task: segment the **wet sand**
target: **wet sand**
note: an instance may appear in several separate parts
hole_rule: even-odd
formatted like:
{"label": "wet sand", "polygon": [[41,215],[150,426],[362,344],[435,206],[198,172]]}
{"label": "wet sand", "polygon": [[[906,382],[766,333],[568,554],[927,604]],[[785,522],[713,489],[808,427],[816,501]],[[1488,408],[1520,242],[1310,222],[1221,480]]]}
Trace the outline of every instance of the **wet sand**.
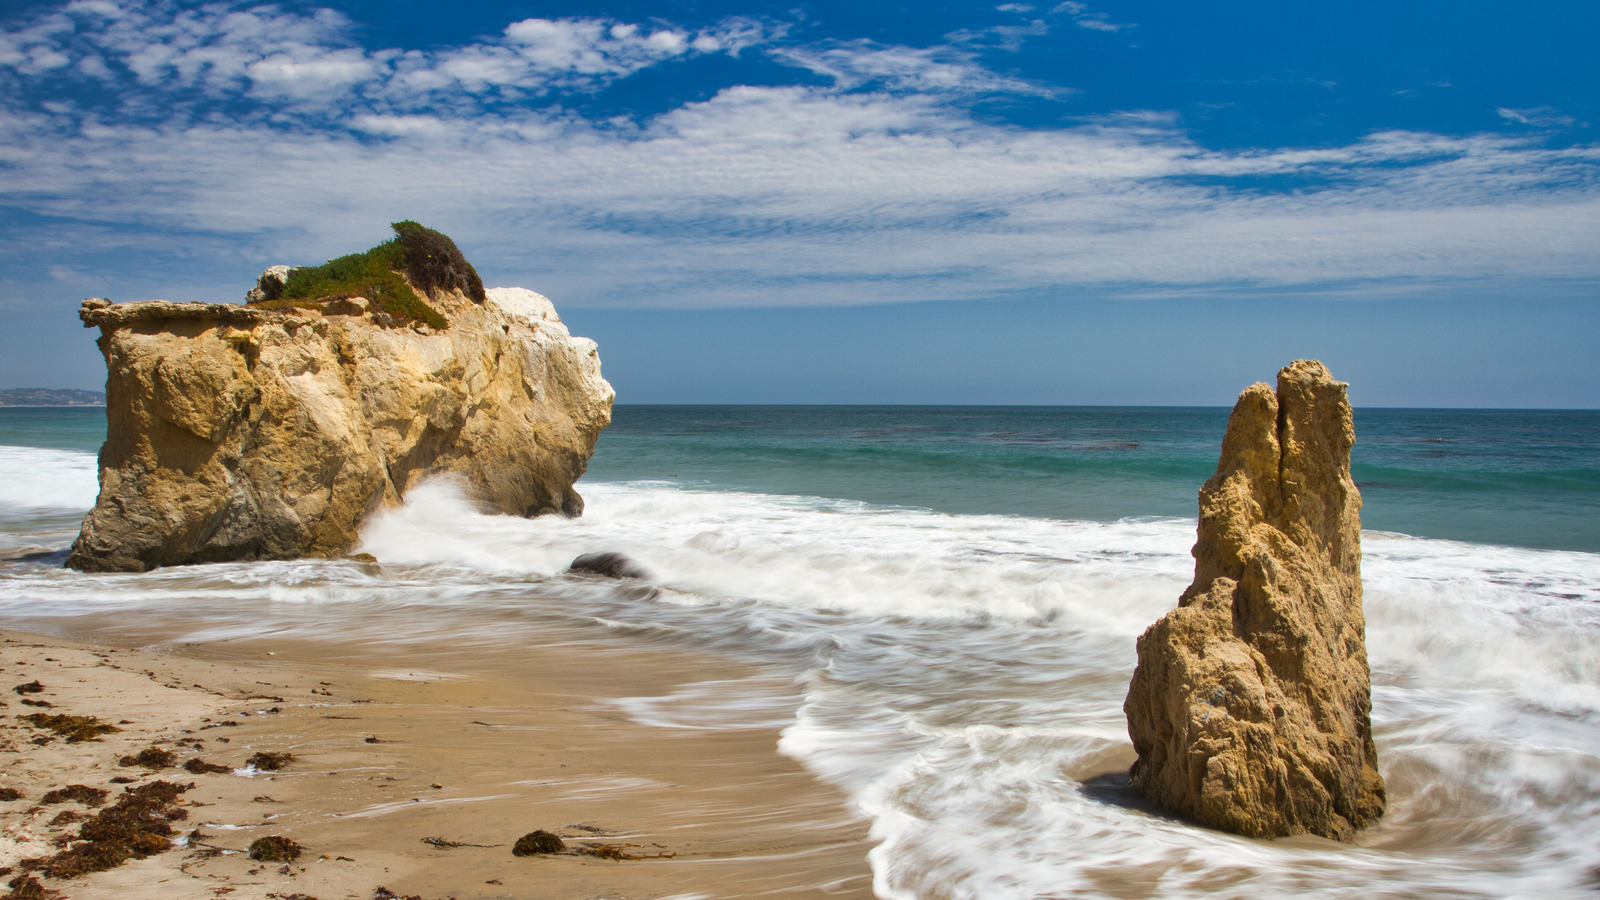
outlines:
{"label": "wet sand", "polygon": [[[164,645],[151,633],[101,628],[87,620],[66,639],[0,631],[0,786],[18,789],[24,798],[0,804],[0,868],[55,851],[53,839],[77,833],[77,824],[49,825],[65,809],[87,816],[97,810],[77,804],[39,804],[46,791],[73,783],[109,789],[113,802],[123,788],[160,779],[195,785],[178,800],[187,813],[178,835],[199,829],[198,843],[74,880],[42,880],[73,898],[372,898],[379,887],[419,898],[616,898],[871,897],[867,828],[842,795],[775,750],[779,733],[771,726],[706,729],[641,725],[610,700],[662,696],[688,684],[763,677],[755,668],[672,650],[559,640],[515,653],[485,654],[424,647],[373,655],[360,645],[261,640]],[[96,716],[122,729],[93,741],[67,743],[15,718],[35,712]],[[571,847],[613,847],[640,860],[613,860],[573,854],[516,858],[510,850],[517,838],[538,828],[562,835]],[[174,751],[179,764],[196,757],[237,771],[196,775],[177,768],[152,771],[118,764],[120,758],[152,746]],[[241,851],[267,834],[289,837],[306,849],[293,864],[254,862]],[[296,759],[279,772],[247,771],[244,761],[257,751],[290,752]],[[19,696],[11,686],[34,681],[44,690]]]}

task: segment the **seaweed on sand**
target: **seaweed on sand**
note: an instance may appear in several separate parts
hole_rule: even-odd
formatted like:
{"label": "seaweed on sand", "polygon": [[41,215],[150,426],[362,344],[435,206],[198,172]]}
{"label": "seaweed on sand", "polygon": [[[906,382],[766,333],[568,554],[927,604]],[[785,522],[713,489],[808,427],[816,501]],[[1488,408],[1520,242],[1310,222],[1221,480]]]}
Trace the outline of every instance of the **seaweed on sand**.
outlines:
{"label": "seaweed on sand", "polygon": [[104,722],[93,716],[77,716],[65,714],[36,713],[16,717],[40,729],[50,731],[64,738],[69,744],[98,739],[100,735],[119,732],[119,728]]}
{"label": "seaweed on sand", "polygon": [[5,894],[0,896],[0,900],[46,900],[60,896],[59,892],[46,888],[33,876],[19,875],[8,882],[11,890]]}
{"label": "seaweed on sand", "polygon": [[513,855],[520,857],[564,853],[567,848],[565,842],[557,835],[551,832],[542,830],[537,830],[526,834],[517,840],[512,848]]}
{"label": "seaweed on sand", "polygon": [[205,774],[224,774],[232,771],[228,766],[211,763],[197,756],[185,762],[182,767],[187,772],[198,775]]}
{"label": "seaweed on sand", "polygon": [[171,751],[152,746],[144,749],[133,755],[124,756],[119,759],[119,765],[126,767],[136,766],[152,770],[157,770],[171,767],[176,764],[176,757]]}
{"label": "seaweed on sand", "polygon": [[256,839],[248,846],[248,855],[250,859],[265,862],[292,862],[300,857],[304,848],[289,838],[277,835],[272,835]]}
{"label": "seaweed on sand", "polygon": [[296,757],[291,752],[278,752],[264,751],[255,753],[247,759],[246,765],[261,771],[278,771],[295,761]]}
{"label": "seaweed on sand", "polygon": [[19,865],[25,870],[37,870],[49,878],[69,878],[114,868],[131,859],[140,859],[169,850],[174,829],[170,823],[187,818],[187,811],[175,805],[176,798],[192,786],[163,781],[154,782],[126,789],[115,804],[100,811],[83,823],[78,834],[67,849],[51,856],[23,860]]}
{"label": "seaweed on sand", "polygon": [[48,805],[69,802],[75,802],[92,807],[97,807],[103,804],[109,792],[105,789],[92,787],[80,784],[74,784],[66,787],[52,790],[46,793],[41,799],[41,804]]}

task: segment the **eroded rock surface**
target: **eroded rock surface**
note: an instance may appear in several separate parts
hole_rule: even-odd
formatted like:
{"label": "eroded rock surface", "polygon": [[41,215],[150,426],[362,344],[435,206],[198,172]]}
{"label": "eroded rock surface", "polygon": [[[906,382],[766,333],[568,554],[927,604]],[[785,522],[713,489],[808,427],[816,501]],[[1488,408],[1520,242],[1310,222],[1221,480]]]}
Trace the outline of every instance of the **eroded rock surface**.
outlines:
{"label": "eroded rock surface", "polygon": [[458,476],[486,509],[506,514],[579,513],[583,503],[572,485],[584,471],[599,433],[609,422],[613,391],[602,378],[595,343],[569,334],[547,299],[530,291],[502,287],[478,303],[459,293],[429,298],[449,318],[449,328],[382,327],[359,298],[343,298],[309,309],[154,301],[116,305],[86,300],[79,315],[102,332],[98,343],[107,361],[108,439],[100,454],[101,493],[70,553],[67,565],[87,571],[135,571],[188,562],[340,555],[350,548],[367,513],[398,501],[420,480],[443,473]]}
{"label": "eroded rock surface", "polygon": [[1381,816],[1386,802],[1370,725],[1371,695],[1360,578],[1360,497],[1348,470],[1355,430],[1345,388],[1318,362],[1301,360],[1279,371],[1277,390],[1259,383],[1243,391],[1230,417],[1217,471],[1201,490],[1195,577],[1176,609],[1151,626],[1138,640],[1138,665],[1124,706],[1137,758],[1130,776],[1147,797],[1206,825],[1257,838],[1309,833],[1345,841]]}

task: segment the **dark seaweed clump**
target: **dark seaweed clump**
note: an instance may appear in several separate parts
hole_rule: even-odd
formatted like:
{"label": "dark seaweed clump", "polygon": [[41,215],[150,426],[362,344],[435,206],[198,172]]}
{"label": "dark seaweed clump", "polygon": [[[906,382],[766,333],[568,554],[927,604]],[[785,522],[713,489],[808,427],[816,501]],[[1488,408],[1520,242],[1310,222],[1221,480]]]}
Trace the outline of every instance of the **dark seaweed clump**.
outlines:
{"label": "dark seaweed clump", "polygon": [[566,843],[556,834],[542,830],[537,830],[524,835],[516,841],[513,847],[513,855],[521,857],[537,855],[556,854],[566,852]]}
{"label": "dark seaweed clump", "polygon": [[107,790],[80,784],[74,784],[66,787],[53,790],[46,793],[41,799],[41,804],[48,805],[69,802],[76,802],[93,808],[103,804],[109,793]]}
{"label": "dark seaweed clump", "polygon": [[38,880],[32,876],[20,875],[8,882],[11,890],[5,894],[0,896],[0,900],[46,900],[60,896],[59,892],[44,888]]}
{"label": "dark seaweed clump", "polygon": [[446,318],[417,294],[417,289],[428,295],[459,291],[480,304],[486,297],[481,279],[451,238],[410,220],[392,223],[396,237],[362,253],[341,256],[320,266],[295,268],[290,273],[279,297],[257,304],[271,308],[303,307],[316,309],[333,300],[361,296],[370,300],[374,319],[381,324],[400,325],[421,322],[439,330],[449,327]]}
{"label": "dark seaweed clump", "polygon": [[103,722],[92,716],[76,716],[64,714],[53,714],[37,713],[16,717],[38,728],[51,731],[65,738],[68,744],[97,739],[101,735],[121,731],[117,727]]}
{"label": "dark seaweed clump", "polygon": [[256,839],[248,846],[248,855],[250,859],[265,862],[292,862],[300,857],[303,851],[303,847],[287,837],[273,835]]}
{"label": "dark seaweed clump", "polygon": [[24,795],[21,791],[15,788],[6,787],[0,789],[0,802],[13,801],[23,799]]}
{"label": "dark seaweed clump", "polygon": [[187,772],[198,775],[207,774],[221,774],[233,771],[228,766],[211,763],[197,756],[185,762],[182,768]]}
{"label": "dark seaweed clump", "polygon": [[152,770],[157,770],[171,767],[176,764],[176,757],[172,752],[158,747],[148,747],[134,755],[124,756],[119,759],[119,765],[126,767],[137,766]]}
{"label": "dark seaweed clump", "polygon": [[278,771],[295,761],[296,757],[291,752],[264,752],[255,753],[247,759],[247,765],[261,771]]}
{"label": "dark seaweed clump", "polygon": [[52,856],[23,860],[19,865],[25,870],[38,870],[48,878],[71,878],[116,867],[129,860],[143,858],[163,852],[171,847],[172,822],[186,819],[187,811],[174,805],[176,798],[192,786],[163,781],[155,781],[125,791],[114,804],[85,821],[69,848]]}
{"label": "dark seaweed clump", "polygon": [[16,685],[13,689],[15,693],[22,695],[39,693],[44,690],[44,687],[39,681],[35,680],[31,682]]}

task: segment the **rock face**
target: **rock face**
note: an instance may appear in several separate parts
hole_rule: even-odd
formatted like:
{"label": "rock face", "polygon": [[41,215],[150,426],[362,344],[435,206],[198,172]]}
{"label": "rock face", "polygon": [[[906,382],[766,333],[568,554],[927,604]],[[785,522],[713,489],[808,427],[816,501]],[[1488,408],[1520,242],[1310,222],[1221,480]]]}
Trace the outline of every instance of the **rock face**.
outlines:
{"label": "rock face", "polygon": [[1231,414],[1216,474],[1201,489],[1195,577],[1175,608],[1138,638],[1138,663],[1124,707],[1137,756],[1131,780],[1146,796],[1205,825],[1257,838],[1309,833],[1345,841],[1381,816],[1386,802],[1370,725],[1371,690],[1365,643],[1360,574],[1360,497],[1348,470],[1354,431],[1345,384],[1334,381],[1321,363],[1301,360],[1279,371],[1277,393],[1263,383],[1245,389]]}
{"label": "rock face", "polygon": [[79,316],[102,331],[98,343],[107,361],[108,438],[100,454],[100,492],[66,563],[85,571],[137,571],[180,563],[338,555],[349,550],[367,513],[400,500],[421,479],[441,474],[458,476],[486,509],[504,514],[581,513],[582,502],[572,485],[584,471],[599,433],[609,423],[613,391],[602,378],[595,343],[570,336],[547,299],[530,291],[503,287],[477,303],[458,291],[429,297],[451,322],[448,328],[381,326],[358,296],[280,309],[224,304],[85,301]]}

